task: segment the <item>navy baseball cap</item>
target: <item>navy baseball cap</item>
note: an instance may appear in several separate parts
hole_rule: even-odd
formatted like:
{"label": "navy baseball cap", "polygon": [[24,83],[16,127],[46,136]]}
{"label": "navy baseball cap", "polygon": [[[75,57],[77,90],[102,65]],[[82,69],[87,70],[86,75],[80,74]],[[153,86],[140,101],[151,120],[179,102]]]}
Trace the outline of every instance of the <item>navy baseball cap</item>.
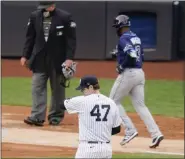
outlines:
{"label": "navy baseball cap", "polygon": [[78,90],[83,90],[84,88],[88,88],[91,84],[93,86],[99,83],[97,77],[95,76],[85,76],[81,78],[80,81],[80,85],[75,89]]}

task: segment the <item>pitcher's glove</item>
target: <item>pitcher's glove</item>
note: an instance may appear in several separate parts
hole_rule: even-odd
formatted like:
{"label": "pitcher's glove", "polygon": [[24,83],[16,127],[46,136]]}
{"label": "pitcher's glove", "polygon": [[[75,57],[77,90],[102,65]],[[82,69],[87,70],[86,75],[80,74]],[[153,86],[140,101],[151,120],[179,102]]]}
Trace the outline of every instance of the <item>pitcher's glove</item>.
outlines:
{"label": "pitcher's glove", "polygon": [[75,62],[74,61],[70,67],[66,67],[66,63],[65,62],[60,66],[62,66],[62,70],[61,83],[60,83],[63,87],[67,88],[65,87],[69,87],[71,78],[73,78],[76,71],[76,69],[77,63]]}

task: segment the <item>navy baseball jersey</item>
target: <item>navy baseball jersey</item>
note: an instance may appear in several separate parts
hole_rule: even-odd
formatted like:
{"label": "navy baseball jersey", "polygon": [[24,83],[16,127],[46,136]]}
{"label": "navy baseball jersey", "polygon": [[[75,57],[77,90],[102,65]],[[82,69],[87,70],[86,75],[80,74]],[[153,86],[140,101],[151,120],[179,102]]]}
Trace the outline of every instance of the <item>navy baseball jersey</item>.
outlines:
{"label": "navy baseball jersey", "polygon": [[[122,66],[122,68],[142,68],[142,64],[144,59],[144,55],[142,46],[140,38],[134,33],[130,31],[123,33],[119,40],[117,47],[117,60],[118,64]],[[131,62],[134,58],[135,61],[134,64]]]}

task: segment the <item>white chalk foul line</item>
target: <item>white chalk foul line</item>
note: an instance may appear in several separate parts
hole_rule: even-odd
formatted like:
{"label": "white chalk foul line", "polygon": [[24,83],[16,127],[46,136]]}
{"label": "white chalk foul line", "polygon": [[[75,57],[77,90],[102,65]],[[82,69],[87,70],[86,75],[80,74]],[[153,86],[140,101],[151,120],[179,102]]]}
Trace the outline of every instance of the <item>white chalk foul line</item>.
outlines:
{"label": "white chalk foul line", "polygon": [[182,156],[180,155],[184,156],[184,153],[180,153],[166,152],[162,152],[156,151],[158,152],[154,151],[145,151],[145,153],[159,154],[170,155],[178,155]]}
{"label": "white chalk foul line", "polygon": [[6,116],[21,116],[25,114],[21,113],[23,114],[17,113],[16,114],[10,113],[4,113],[1,115]]}

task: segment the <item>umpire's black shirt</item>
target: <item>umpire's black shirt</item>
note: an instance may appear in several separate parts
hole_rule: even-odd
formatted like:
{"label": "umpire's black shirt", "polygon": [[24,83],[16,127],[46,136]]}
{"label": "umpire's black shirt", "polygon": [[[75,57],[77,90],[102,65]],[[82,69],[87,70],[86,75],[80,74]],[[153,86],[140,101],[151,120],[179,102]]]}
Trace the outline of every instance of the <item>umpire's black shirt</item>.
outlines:
{"label": "umpire's black shirt", "polygon": [[[47,21],[42,14],[44,14],[42,10],[37,10],[31,13],[28,24],[27,23],[26,40],[24,46],[23,53],[23,57],[26,57],[29,61],[29,65],[30,69],[34,72],[45,72],[47,67],[49,66],[52,61],[54,68],[58,71],[56,72],[61,72],[61,64],[67,59],[69,59],[73,60],[75,51],[76,49],[76,23],[71,19],[71,15],[68,12],[55,8],[55,10],[50,13],[50,18],[49,16]],[[51,23],[48,27],[49,27],[48,37],[46,37],[47,31],[44,30],[44,23],[47,22],[48,24],[50,19]]]}

